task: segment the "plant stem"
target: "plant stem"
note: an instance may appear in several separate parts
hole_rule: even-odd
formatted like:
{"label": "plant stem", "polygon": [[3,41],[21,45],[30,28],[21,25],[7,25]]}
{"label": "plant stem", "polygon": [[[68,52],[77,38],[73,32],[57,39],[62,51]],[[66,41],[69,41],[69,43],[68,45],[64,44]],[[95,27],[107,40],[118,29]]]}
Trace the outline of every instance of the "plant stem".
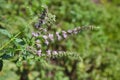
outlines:
{"label": "plant stem", "polygon": [[19,32],[19,33],[14,36],[14,37],[9,40],[11,41],[6,42],[0,49],[0,50],[4,49],[7,45],[17,37],[21,32]]}

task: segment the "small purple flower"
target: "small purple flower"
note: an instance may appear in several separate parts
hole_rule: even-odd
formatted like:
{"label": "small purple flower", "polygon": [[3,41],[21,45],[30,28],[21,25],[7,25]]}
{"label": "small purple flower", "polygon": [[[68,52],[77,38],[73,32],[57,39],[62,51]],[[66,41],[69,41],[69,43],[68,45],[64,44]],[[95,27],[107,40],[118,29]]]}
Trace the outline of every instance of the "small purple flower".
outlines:
{"label": "small purple flower", "polygon": [[32,34],[34,37],[38,37],[40,35],[38,33],[32,32]]}
{"label": "small purple flower", "polygon": [[54,42],[53,35],[53,34],[49,34],[48,36],[52,42],[53,40]]}
{"label": "small purple flower", "polygon": [[63,38],[60,36],[58,36],[58,40],[61,40]]}
{"label": "small purple flower", "polygon": [[44,37],[45,41],[48,37],[49,36],[43,35],[43,39]]}
{"label": "small purple flower", "polygon": [[77,34],[78,32],[76,27],[73,31],[74,34]]}
{"label": "small purple flower", "polygon": [[58,54],[57,51],[53,51],[53,54],[56,55]]}
{"label": "small purple flower", "polygon": [[59,35],[59,32],[56,32],[56,35]]}
{"label": "small purple flower", "polygon": [[37,48],[40,48],[41,46],[41,44],[36,44]]}
{"label": "small purple flower", "polygon": [[66,38],[67,38],[67,34],[63,34],[63,37]]}
{"label": "small purple flower", "polygon": [[45,40],[45,44],[48,45],[49,45],[49,44],[48,40]]}
{"label": "small purple flower", "polygon": [[72,30],[70,30],[66,31],[70,34],[72,33]]}
{"label": "small purple flower", "polygon": [[46,51],[48,55],[51,55],[51,50],[48,50]]}
{"label": "small purple flower", "polygon": [[62,38],[59,34],[59,32],[56,32],[57,38],[59,40],[63,39]]}
{"label": "small purple flower", "polygon": [[37,38],[36,43],[40,43],[40,40],[38,39]]}
{"label": "small purple flower", "polygon": [[65,31],[62,31],[62,34],[64,38],[67,38],[67,35]]}
{"label": "small purple flower", "polygon": [[42,30],[46,33],[47,31],[46,27],[45,29]]}
{"label": "small purple flower", "polygon": [[41,52],[43,51],[39,50],[37,52],[38,57],[39,56],[41,56]]}

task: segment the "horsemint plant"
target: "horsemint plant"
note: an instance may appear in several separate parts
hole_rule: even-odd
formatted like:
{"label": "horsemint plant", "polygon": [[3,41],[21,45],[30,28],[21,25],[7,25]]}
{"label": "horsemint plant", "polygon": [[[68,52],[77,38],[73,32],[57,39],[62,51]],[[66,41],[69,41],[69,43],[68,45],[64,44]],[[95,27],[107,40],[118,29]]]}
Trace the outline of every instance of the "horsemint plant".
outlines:
{"label": "horsemint plant", "polygon": [[[89,26],[85,27],[86,26],[80,27],[78,27],[70,30],[64,31],[64,30],[60,32],[59,31],[55,31],[52,33],[50,32],[51,28],[50,25],[53,24],[54,20],[55,22],[55,16],[50,14],[48,14],[48,10],[46,9],[45,8],[40,16],[39,21],[34,25],[36,26],[34,26],[37,31],[32,33],[32,38],[34,38],[35,42],[35,46],[34,48],[36,49],[33,49],[35,53],[39,56],[42,56],[42,52],[44,55],[44,53],[48,55],[52,55],[54,54],[58,55],[56,54],[60,51],[58,50],[52,50],[48,49],[50,48],[50,45],[55,44],[55,43],[65,39],[70,36],[75,35],[84,30],[91,29],[95,28],[93,26]],[[47,27],[44,26],[44,27],[41,26],[45,24]]]}
{"label": "horsemint plant", "polygon": [[[13,36],[9,34],[10,39],[11,37],[10,41],[9,41],[1,47],[0,48],[0,71],[2,68],[3,64],[3,60],[5,59],[9,59],[15,62],[17,62],[17,65],[22,65],[22,62],[26,60],[27,62],[31,62],[31,60],[36,60],[34,61],[38,60],[37,61],[42,59],[43,57],[45,60],[47,56],[47,58],[55,55],[59,55],[60,53],[64,52],[64,50],[54,49],[50,46],[57,44],[56,43],[58,42],[65,39],[70,36],[75,35],[79,33],[84,30],[89,30],[94,28],[93,26],[89,26],[77,27],[73,29],[65,31],[64,30],[62,31],[55,31],[51,26],[54,24],[55,20],[55,15],[53,15],[49,13],[48,14],[48,9],[45,8],[42,12],[42,13],[39,18],[37,23],[34,26],[35,29],[34,30],[31,34],[31,37],[29,38],[17,38],[21,33],[16,34],[18,35]],[[7,47],[9,43],[10,44],[12,45],[8,47]],[[51,32],[52,31],[54,32]]]}

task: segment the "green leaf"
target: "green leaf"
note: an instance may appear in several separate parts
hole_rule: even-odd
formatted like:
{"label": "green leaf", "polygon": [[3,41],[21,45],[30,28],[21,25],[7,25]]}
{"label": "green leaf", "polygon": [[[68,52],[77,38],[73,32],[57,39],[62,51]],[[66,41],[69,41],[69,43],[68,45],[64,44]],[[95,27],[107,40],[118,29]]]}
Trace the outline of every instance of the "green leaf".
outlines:
{"label": "green leaf", "polygon": [[16,42],[20,43],[21,42],[24,40],[17,38],[16,39],[15,38]]}
{"label": "green leaf", "polygon": [[0,57],[2,57],[2,59],[9,59],[13,57],[9,54],[4,54]]}
{"label": "green leaf", "polygon": [[0,29],[0,34],[1,32],[4,36],[5,35],[10,38],[11,36],[11,35],[8,31],[4,29]]}
{"label": "green leaf", "polygon": [[16,65],[19,67],[22,66],[22,61],[17,61]]}

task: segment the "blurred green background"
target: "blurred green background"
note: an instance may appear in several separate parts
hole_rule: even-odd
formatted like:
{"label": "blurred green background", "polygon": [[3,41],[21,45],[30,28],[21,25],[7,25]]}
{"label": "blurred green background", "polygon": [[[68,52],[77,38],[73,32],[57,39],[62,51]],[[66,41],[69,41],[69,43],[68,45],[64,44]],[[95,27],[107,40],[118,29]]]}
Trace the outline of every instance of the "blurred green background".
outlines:
{"label": "blurred green background", "polygon": [[[64,58],[60,58],[49,61],[48,62],[44,60],[33,62],[30,63],[32,64],[22,66],[20,67],[16,66],[16,63],[8,60],[4,60],[3,68],[1,72],[0,73],[0,80],[21,80],[19,79],[24,80],[26,79],[31,80],[119,80],[120,78],[120,1],[118,0],[0,0],[0,27],[1,31],[2,29],[6,30],[10,33],[13,34],[17,34],[18,32],[22,32],[22,36],[21,34],[20,37],[29,37],[29,36],[33,30],[33,23],[37,21],[36,20],[38,16],[41,12],[42,10],[41,6],[45,7],[47,4],[49,12],[55,15],[56,16],[56,20],[55,25],[51,26],[56,28],[57,29],[66,30],[76,28],[74,27],[82,26],[86,26],[93,25],[99,27],[99,29],[90,31],[84,31],[78,35],[69,38],[69,39],[62,41],[60,45],[65,47],[66,50],[76,52],[83,58],[83,62],[78,62],[65,57]],[[5,35],[7,35],[7,32],[4,32],[0,31],[0,46],[9,40]],[[24,75],[25,79],[21,79]]]}

